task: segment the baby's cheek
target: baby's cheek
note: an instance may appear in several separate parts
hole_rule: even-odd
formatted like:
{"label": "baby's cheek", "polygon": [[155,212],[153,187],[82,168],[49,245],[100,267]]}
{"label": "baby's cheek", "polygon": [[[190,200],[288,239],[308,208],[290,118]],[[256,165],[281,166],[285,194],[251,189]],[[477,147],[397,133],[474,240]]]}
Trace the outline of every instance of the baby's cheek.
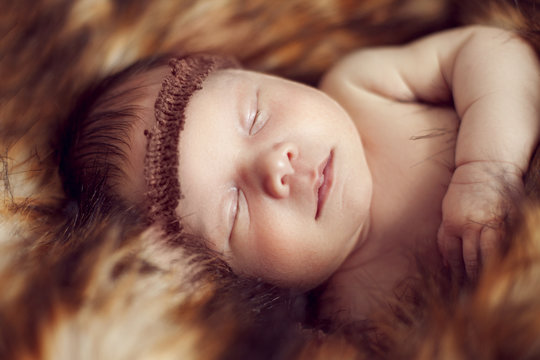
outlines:
{"label": "baby's cheek", "polygon": [[293,250],[282,245],[282,237],[278,234],[264,233],[262,234],[253,234],[244,243],[241,249],[235,252],[236,257],[244,272],[249,272],[250,275],[262,277],[266,280],[272,279],[277,280],[283,277],[283,273],[289,272],[291,270],[286,270],[289,266],[289,257],[293,254]]}
{"label": "baby's cheek", "polygon": [[311,288],[318,285],[328,277],[327,270],[328,268],[325,256],[311,247],[305,246],[306,239],[301,237],[286,237],[276,238],[273,237],[261,239],[256,248],[257,254],[252,258],[257,260],[253,266],[258,270],[258,275],[267,281],[286,287],[299,288]]}

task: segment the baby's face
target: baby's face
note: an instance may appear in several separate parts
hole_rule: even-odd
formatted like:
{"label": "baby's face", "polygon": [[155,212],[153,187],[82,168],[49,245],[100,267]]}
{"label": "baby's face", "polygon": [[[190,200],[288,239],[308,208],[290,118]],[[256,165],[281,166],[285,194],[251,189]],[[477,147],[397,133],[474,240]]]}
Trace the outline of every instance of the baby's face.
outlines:
{"label": "baby's face", "polygon": [[367,225],[371,194],[371,177],[367,167],[360,138],[354,124],[343,108],[319,90],[279,78],[241,70],[225,70],[214,73],[204,82],[202,90],[195,93],[186,110],[185,128],[180,135],[180,151],[179,174],[183,197],[177,210],[187,230],[208,239],[212,248],[221,253],[235,270],[287,286],[311,287],[323,281],[337,269],[353,249],[362,230]]}
{"label": "baby's face", "polygon": [[372,184],[359,135],[350,117],[340,105],[317,89],[276,77],[242,70],[222,70],[211,74],[204,82],[203,89],[195,93],[186,110],[185,128],[180,135],[179,179],[184,197],[176,210],[186,230],[207,239],[211,248],[220,253],[236,272],[259,277],[279,285],[306,288],[318,285],[330,276],[353,250],[360,235],[367,230]]}

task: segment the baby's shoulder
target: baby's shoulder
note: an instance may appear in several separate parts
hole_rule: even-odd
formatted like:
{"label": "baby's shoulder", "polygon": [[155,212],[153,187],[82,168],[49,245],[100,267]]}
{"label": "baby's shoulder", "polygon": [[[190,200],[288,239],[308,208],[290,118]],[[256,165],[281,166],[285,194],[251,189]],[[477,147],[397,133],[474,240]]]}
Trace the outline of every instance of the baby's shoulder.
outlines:
{"label": "baby's shoulder", "polygon": [[361,73],[364,71],[369,71],[366,66],[364,58],[369,51],[356,51],[341,59],[330,68],[322,77],[318,87],[322,91],[331,97],[348,110],[349,105],[361,102],[366,99],[372,98],[372,91],[366,86],[366,82],[362,78]]}
{"label": "baby's shoulder", "polygon": [[394,59],[410,51],[409,50],[395,47],[377,47],[359,49],[347,55],[331,67],[323,76],[319,85],[320,89],[339,101],[345,99],[350,101],[351,95],[356,101],[363,98],[370,101],[398,101],[402,102],[415,100],[407,84],[400,75],[399,63]]}
{"label": "baby's shoulder", "polygon": [[357,75],[360,70],[364,58],[367,51],[355,51],[345,56],[328,69],[321,79],[319,86],[320,89],[325,92],[330,93],[345,86],[354,86],[358,87],[362,84],[354,80],[357,80]]}

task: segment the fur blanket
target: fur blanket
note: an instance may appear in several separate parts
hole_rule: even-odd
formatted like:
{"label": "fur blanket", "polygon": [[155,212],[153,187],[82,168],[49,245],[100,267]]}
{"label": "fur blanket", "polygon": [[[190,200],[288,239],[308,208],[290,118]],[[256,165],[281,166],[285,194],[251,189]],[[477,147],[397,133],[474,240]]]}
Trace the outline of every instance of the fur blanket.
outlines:
{"label": "fur blanket", "polygon": [[363,46],[400,43],[434,31],[463,24],[482,23],[517,30],[540,50],[540,4],[535,0],[358,0],[313,1],[223,0],[209,1],[131,0],[0,0],[0,148],[2,193],[0,229],[0,359],[148,359],[287,358],[309,359],[346,358],[489,359],[493,358],[540,359],[540,208],[536,203],[539,192],[538,163],[532,165],[526,182],[531,201],[524,205],[522,220],[514,230],[507,255],[486,269],[476,286],[459,288],[442,275],[425,275],[423,291],[396,300],[387,311],[375,316],[373,322],[338,326],[322,332],[320,324],[309,324],[309,298],[251,280],[237,278],[205,252],[184,239],[168,239],[167,246],[152,245],[159,232],[136,223],[128,211],[116,211],[99,202],[99,193],[91,207],[80,207],[64,198],[57,170],[57,135],[78,95],[91,83],[145,56],[180,47],[188,51],[217,51],[234,55],[249,68],[270,72],[314,84],[324,70],[349,51]]}

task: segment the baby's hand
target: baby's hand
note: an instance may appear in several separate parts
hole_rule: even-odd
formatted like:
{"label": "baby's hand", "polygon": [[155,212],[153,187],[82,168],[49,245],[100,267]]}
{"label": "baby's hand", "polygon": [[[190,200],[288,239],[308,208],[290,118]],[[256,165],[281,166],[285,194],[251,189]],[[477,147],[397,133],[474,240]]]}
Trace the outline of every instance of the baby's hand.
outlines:
{"label": "baby's hand", "polygon": [[505,223],[514,215],[516,202],[523,194],[522,172],[515,165],[506,163],[486,161],[468,163],[458,167],[454,173],[442,204],[442,222],[438,234],[438,246],[444,260],[451,268],[455,275],[462,277],[464,268],[468,277],[472,280],[476,279],[480,265],[501,249],[505,233]]}

